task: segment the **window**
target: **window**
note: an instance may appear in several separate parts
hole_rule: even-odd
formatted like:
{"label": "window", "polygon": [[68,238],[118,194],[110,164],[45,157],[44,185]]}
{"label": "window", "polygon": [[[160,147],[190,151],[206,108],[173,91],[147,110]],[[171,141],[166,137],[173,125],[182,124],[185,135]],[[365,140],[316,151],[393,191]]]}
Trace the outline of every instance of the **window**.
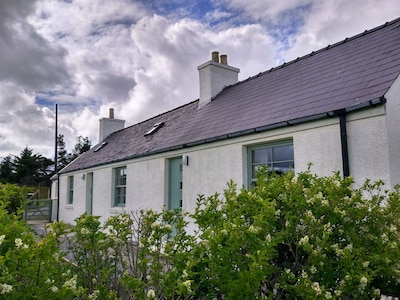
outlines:
{"label": "window", "polygon": [[114,192],[114,206],[125,206],[126,200],[126,167],[122,167],[114,169],[114,183],[115,187]]}
{"label": "window", "polygon": [[159,122],[155,124],[154,124],[152,128],[145,133],[144,136],[150,135],[154,133],[164,125],[164,122]]}
{"label": "window", "polygon": [[294,169],[294,162],[293,141],[286,141],[286,142],[267,144],[258,145],[254,146],[248,148],[249,186],[253,184],[256,180],[256,176],[257,170],[259,166],[267,166],[269,171],[273,170],[279,172],[286,172]]}
{"label": "window", "polygon": [[73,204],[73,198],[74,182],[74,176],[68,176],[68,191],[67,204]]}

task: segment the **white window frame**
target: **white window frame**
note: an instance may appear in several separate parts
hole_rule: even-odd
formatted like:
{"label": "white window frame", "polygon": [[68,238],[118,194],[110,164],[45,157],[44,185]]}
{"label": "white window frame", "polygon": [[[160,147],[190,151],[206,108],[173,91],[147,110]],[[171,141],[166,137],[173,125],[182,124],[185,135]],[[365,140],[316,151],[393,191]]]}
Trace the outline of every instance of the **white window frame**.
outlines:
{"label": "white window frame", "polygon": [[67,185],[67,205],[71,205],[73,204],[74,196],[74,176],[68,176],[67,179],[68,180]]}
{"label": "white window frame", "polygon": [[[113,169],[113,207],[125,207],[126,203],[126,188],[127,190],[126,182],[127,176],[126,172],[127,170],[126,166],[122,166]],[[122,177],[121,175],[120,177],[121,173],[122,171]]]}

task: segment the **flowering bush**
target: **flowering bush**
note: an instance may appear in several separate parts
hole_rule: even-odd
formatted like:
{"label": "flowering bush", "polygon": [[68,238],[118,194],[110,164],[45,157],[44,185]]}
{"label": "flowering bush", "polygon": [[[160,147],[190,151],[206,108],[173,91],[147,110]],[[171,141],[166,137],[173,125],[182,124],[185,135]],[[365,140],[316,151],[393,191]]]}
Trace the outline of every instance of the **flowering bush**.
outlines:
{"label": "flowering bush", "polygon": [[[18,216],[7,212],[5,203],[0,203],[0,299],[256,299],[378,299],[384,295],[400,296],[400,251],[398,246],[400,225],[400,200],[398,186],[392,191],[384,191],[382,182],[366,182],[360,189],[353,188],[352,177],[342,179],[337,172],[329,177],[318,177],[308,171],[296,175],[289,173],[281,175],[269,173],[266,181],[266,170],[261,170],[256,185],[249,189],[238,189],[234,183],[230,182],[223,196],[216,194],[209,197],[198,196],[196,211],[190,215],[180,210],[141,211],[113,216],[102,225],[97,216],[82,215],[76,221],[76,226],[71,226],[62,222],[50,224],[48,234],[41,238],[35,236]],[[190,221],[197,228],[192,236],[186,232]]]}
{"label": "flowering bush", "polygon": [[290,173],[284,175],[270,174],[265,181],[266,170],[260,172],[256,186],[248,190],[242,189],[238,193],[235,184],[230,183],[222,200],[217,194],[208,198],[200,197],[194,217],[198,226],[198,242],[193,250],[194,255],[189,272],[197,275],[192,279],[198,284],[197,295],[203,298],[229,298],[234,297],[250,299],[262,298],[329,299],[342,299],[348,297],[356,299],[371,299],[382,295],[400,295],[400,251],[398,246],[400,225],[400,200],[397,186],[392,192],[382,190],[383,182],[371,183],[368,179],[360,189],[351,188],[354,180],[350,177],[342,179],[337,172],[329,177],[317,177],[308,171],[297,175]]}

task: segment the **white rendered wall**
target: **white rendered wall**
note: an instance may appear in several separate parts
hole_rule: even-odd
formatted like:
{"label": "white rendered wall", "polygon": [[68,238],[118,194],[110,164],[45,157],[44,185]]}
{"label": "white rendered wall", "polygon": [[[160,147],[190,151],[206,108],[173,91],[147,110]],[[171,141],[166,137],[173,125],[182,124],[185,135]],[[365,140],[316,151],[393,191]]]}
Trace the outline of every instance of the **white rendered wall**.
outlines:
{"label": "white rendered wall", "polygon": [[244,183],[243,174],[243,148],[241,144],[226,144],[213,148],[208,148],[202,147],[198,150],[184,153],[189,157],[189,162],[188,166],[183,166],[183,208],[188,211],[193,212],[195,208],[197,198],[199,194],[207,196],[215,194],[216,192],[221,194],[227,187],[228,181],[232,180],[237,184],[240,189]]}
{"label": "white rendered wall", "polygon": [[386,109],[386,113],[387,117],[386,120],[388,144],[389,158],[389,168],[392,188],[395,184],[400,184],[400,76],[399,76],[386,94],[385,96],[387,100]]}
{"label": "white rendered wall", "polygon": [[342,172],[342,157],[341,150],[340,129],[338,117],[332,119],[323,121],[319,121],[320,126],[308,128],[298,131],[294,135],[294,149],[295,171],[297,172],[306,171],[309,164],[312,164],[310,171],[319,176],[329,176],[338,171]]}
{"label": "white rendered wall", "polygon": [[[355,178],[357,185],[361,185],[367,178],[374,181],[378,180],[382,180],[390,187],[389,161],[388,152],[388,146],[386,124],[386,117],[384,114],[384,106],[380,106],[372,110],[367,110],[353,113],[347,117],[347,128],[349,155],[350,171],[350,175]],[[381,114],[372,115],[372,113],[381,111]]]}
{"label": "white rendered wall", "polygon": [[[68,223],[74,223],[75,219],[85,212],[85,204],[86,186],[85,181],[81,177],[83,173],[72,173],[65,176],[60,176],[59,181],[60,179],[60,193],[60,203],[59,219],[64,221]],[[68,176],[74,176],[74,189],[73,204],[67,204],[68,194]]]}

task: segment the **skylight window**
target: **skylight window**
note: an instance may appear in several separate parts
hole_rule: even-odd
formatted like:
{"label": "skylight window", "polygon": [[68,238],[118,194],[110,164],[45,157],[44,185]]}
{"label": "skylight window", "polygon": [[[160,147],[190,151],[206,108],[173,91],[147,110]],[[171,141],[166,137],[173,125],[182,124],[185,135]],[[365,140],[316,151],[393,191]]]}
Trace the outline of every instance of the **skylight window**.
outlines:
{"label": "skylight window", "polygon": [[152,128],[145,133],[144,136],[146,136],[150,135],[154,133],[164,125],[164,122],[159,122],[155,124],[154,124]]}
{"label": "skylight window", "polygon": [[94,152],[98,152],[100,150],[106,145],[109,143],[107,142],[102,142],[94,151]]}

